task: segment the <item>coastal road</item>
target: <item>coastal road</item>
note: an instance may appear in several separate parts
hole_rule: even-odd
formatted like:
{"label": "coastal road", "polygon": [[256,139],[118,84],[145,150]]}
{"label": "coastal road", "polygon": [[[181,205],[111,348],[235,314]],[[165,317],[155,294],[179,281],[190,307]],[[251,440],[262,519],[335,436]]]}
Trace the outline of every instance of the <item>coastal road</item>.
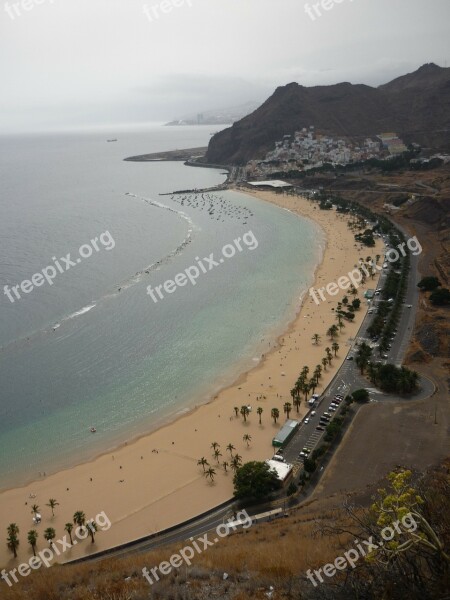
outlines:
{"label": "coastal road", "polygon": [[[321,443],[324,432],[315,430],[321,415],[328,407],[335,394],[339,393],[345,396],[349,391],[362,387],[367,387],[367,380],[361,376],[354,360],[345,360],[330,384],[324,392],[315,409],[316,414],[312,417],[311,412],[304,418],[310,417],[307,424],[303,420],[299,429],[284,451],[285,460],[294,465],[294,476],[298,475],[302,467],[302,461],[297,457],[304,446],[312,449]],[[191,537],[196,538],[210,532],[208,537],[212,542],[215,538],[214,531],[216,527],[233,517],[233,502],[228,503],[199,517],[189,523],[172,529],[168,532],[150,536],[132,543],[71,562],[97,561],[107,557],[120,557],[146,552],[159,547],[175,543],[182,545]],[[419,296],[417,287],[418,277],[418,256],[411,255],[411,264],[405,302],[397,330],[398,332],[389,352],[389,361],[401,366],[413,329]],[[366,333],[373,316],[367,313],[346,356],[354,356],[357,350],[356,343],[368,339]],[[373,388],[368,388],[372,401],[399,401],[399,397],[387,395]],[[425,398],[432,394],[434,387],[430,380],[421,379],[421,390],[413,399]],[[248,510],[250,516],[280,505],[280,499],[265,506],[258,505],[254,511]],[[387,273],[383,270],[377,285],[382,286]],[[333,415],[339,414],[340,407]],[[409,234],[403,230],[407,239]],[[410,304],[411,308],[406,307]]]}
{"label": "coastal road", "polygon": [[[304,446],[312,450],[320,445],[325,432],[316,430],[321,415],[328,410],[329,405],[336,394],[340,394],[344,396],[351,391],[360,388],[368,389],[372,402],[401,400],[398,396],[386,394],[373,387],[368,387],[368,380],[362,376],[354,360],[345,360],[332,381],[321,396],[319,405],[309,412],[302,421],[299,429],[284,451],[284,457],[287,462],[293,464],[296,472],[301,468],[303,460],[298,456]],[[418,265],[420,253],[415,255],[410,254],[410,269],[403,307],[397,328],[397,333],[388,352],[388,358],[382,362],[394,364],[400,368],[404,359],[413,332],[419,297],[419,292],[417,285],[419,280]],[[374,317],[367,312],[355,338],[349,350],[346,358],[356,356],[357,350],[357,344],[364,342],[371,343],[371,339],[367,334],[367,330]],[[421,377],[420,384],[420,391],[413,396],[415,400],[429,397],[434,391],[433,382]],[[395,263],[381,272],[377,286],[382,288],[389,269],[395,268]],[[410,236],[406,230],[395,224],[397,228],[401,230],[407,240]],[[376,296],[370,306],[377,306],[377,296]],[[339,409],[332,416],[339,414]]]}

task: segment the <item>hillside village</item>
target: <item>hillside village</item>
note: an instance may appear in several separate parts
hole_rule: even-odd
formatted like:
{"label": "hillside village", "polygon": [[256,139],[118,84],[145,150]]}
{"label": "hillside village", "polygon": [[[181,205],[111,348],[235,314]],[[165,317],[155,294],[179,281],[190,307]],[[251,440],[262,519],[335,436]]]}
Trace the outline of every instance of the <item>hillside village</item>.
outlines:
{"label": "hillside village", "polygon": [[297,170],[309,170],[320,167],[326,163],[334,165],[346,165],[351,163],[373,159],[388,159],[406,151],[406,147],[402,140],[394,133],[383,133],[376,136],[366,138],[363,142],[359,143],[343,138],[336,139],[329,136],[317,133],[313,125],[308,128],[303,128],[292,135],[288,134],[284,135],[282,140],[275,142],[275,149],[267,153],[263,160],[252,160],[247,163],[246,169],[248,175],[252,177],[265,176],[275,172]]}

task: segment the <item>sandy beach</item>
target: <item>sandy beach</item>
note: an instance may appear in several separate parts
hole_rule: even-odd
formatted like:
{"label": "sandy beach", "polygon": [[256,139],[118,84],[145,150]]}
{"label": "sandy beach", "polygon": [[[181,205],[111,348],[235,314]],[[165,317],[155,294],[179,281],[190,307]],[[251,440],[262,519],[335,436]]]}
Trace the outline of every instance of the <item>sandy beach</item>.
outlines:
{"label": "sandy beach", "polygon": [[[33,556],[26,539],[28,530],[36,528],[39,534],[38,550],[48,546],[42,534],[48,526],[56,529],[56,539],[64,537],[64,524],[71,521],[75,511],[82,510],[89,519],[104,511],[112,524],[109,530],[98,534],[93,545],[88,539],[66,552],[58,559],[63,562],[159,531],[203,512],[233,496],[232,471],[225,472],[212,455],[211,442],[220,444],[220,463],[231,458],[225,447],[231,443],[244,461],[268,459],[272,454],[271,439],[284,422],[283,403],[292,401],[290,392],[303,366],[308,365],[311,373],[325,355],[325,348],[331,344],[325,332],[335,321],[333,309],[346,293],[340,290],[338,294],[317,305],[309,295],[305,296],[300,312],[287,331],[271,344],[273,350],[263,358],[259,364],[210,401],[162,428],[135,441],[131,441],[113,452],[19,488],[8,490],[0,494],[1,525],[5,541],[7,524],[14,522],[20,527],[18,557],[15,561],[4,543],[0,544],[0,565],[8,570]],[[376,247],[359,249],[347,224],[347,217],[331,211],[320,211],[316,205],[301,198],[269,192],[257,192],[252,195],[290,210],[317,222],[326,234],[327,243],[322,263],[317,269],[314,287],[320,287],[336,280],[353,269],[359,258],[381,254],[382,245],[379,240]],[[367,309],[363,294],[364,290],[376,287],[377,276],[358,289],[362,303],[353,323],[347,322],[337,340],[340,347],[336,357],[321,379],[317,392],[321,393],[344,359]],[[216,471],[214,483],[206,480],[196,461],[204,456]],[[251,404],[252,410],[246,424],[240,414],[237,418],[233,407]],[[37,527],[32,524],[31,506],[38,503],[43,519]],[[308,410],[303,401],[299,414],[294,408],[290,418],[301,418]],[[276,426],[270,416],[271,409],[277,407],[281,417]],[[54,518],[47,505],[49,498],[58,500]],[[318,344],[313,344],[312,337],[316,333],[322,337]],[[261,426],[256,411],[259,406],[263,409]],[[248,447],[242,437],[247,433],[252,437]]]}

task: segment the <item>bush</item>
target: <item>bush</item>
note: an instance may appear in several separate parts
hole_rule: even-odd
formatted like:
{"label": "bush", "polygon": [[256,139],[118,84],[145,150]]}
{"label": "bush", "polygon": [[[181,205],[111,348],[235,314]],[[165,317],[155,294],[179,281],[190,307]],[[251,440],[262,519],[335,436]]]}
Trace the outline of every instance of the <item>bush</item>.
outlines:
{"label": "bush", "polygon": [[305,458],[304,465],[305,472],[312,473],[316,470],[317,466],[316,461],[311,458]]}
{"label": "bush", "polygon": [[288,487],[286,492],[287,496],[291,496],[295,494],[297,490],[298,489],[296,484],[292,481],[291,481]]}
{"label": "bush", "polygon": [[431,276],[427,276],[422,279],[417,285],[421,290],[428,291],[432,291],[439,287],[441,285],[440,282],[437,277]]}
{"label": "bush", "polygon": [[432,292],[429,299],[432,304],[438,306],[442,306],[450,304],[450,291],[446,288],[440,288]]}
{"label": "bush", "polygon": [[280,488],[281,483],[276,474],[265,462],[251,461],[239,468],[233,478],[234,488],[234,494],[236,498],[245,498],[260,499],[265,497],[273,491]]}
{"label": "bush", "polygon": [[369,393],[367,390],[363,388],[364,389],[355,390],[352,394],[353,400],[359,403],[363,403],[368,402],[370,398]]}

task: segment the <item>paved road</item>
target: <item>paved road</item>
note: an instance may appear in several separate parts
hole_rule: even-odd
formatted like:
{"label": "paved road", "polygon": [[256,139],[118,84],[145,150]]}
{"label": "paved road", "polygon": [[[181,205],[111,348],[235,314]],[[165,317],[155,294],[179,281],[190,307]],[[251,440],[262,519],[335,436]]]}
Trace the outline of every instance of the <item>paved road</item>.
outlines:
{"label": "paved road", "polygon": [[[315,415],[310,410],[303,420],[299,430],[284,451],[284,456],[287,462],[294,464],[295,474],[301,469],[303,459],[299,458],[299,454],[304,446],[311,450],[320,445],[325,432],[316,430],[321,415],[326,412],[332,400],[336,394],[346,395],[349,391],[364,387],[369,390],[371,401],[398,401],[399,397],[383,393],[375,388],[368,388],[367,380],[362,376],[354,360],[345,360],[343,364],[322,396],[318,406],[314,407]],[[397,333],[388,352],[388,358],[382,361],[401,366],[412,334],[417,310],[419,295],[417,284],[419,280],[418,267],[419,255],[410,255],[410,270],[403,308],[397,329]],[[364,342],[371,343],[370,338],[367,334],[367,330],[375,315],[367,313],[355,338],[347,353],[347,357],[355,356],[357,352],[357,344]],[[428,397],[432,394],[434,387],[431,381],[422,378],[420,382],[421,389],[413,398],[420,399]],[[388,272],[387,268],[381,272],[377,287],[383,287]],[[395,224],[403,233],[407,240],[410,236],[404,229]],[[370,306],[376,306],[378,302],[377,295]],[[388,267],[395,268],[395,262]],[[374,357],[378,349],[374,348]],[[339,409],[333,415],[339,415]],[[304,419],[310,419],[307,424]]]}
{"label": "paved road", "polygon": [[[345,360],[319,401],[319,405],[315,408],[316,416],[309,415],[310,421],[306,424],[302,422],[299,430],[284,451],[286,460],[294,465],[294,475],[298,474],[302,466],[302,461],[297,458],[304,445],[312,449],[320,443],[324,433],[316,430],[320,416],[327,409],[332,398],[338,393],[345,395],[349,391],[358,387],[367,387],[367,381],[362,378],[354,361]],[[220,524],[233,516],[231,501],[230,504],[211,512],[206,516],[201,516],[190,524],[181,526],[166,534],[162,533],[156,537],[138,542],[123,548],[108,551],[108,557],[129,556],[133,554],[142,553],[161,546],[176,542],[182,543],[192,537],[197,537],[212,531],[208,539],[214,539],[213,530]],[[412,304],[412,309],[404,307],[398,327],[398,333],[389,353],[389,361],[399,365],[404,357],[413,329],[418,301],[417,274],[418,256],[411,256],[411,267],[405,301],[405,305]],[[366,332],[373,316],[366,314],[357,336],[349,348],[347,356],[354,356],[356,352],[356,343],[367,339]],[[424,378],[421,382],[422,389],[415,399],[428,397],[433,392],[433,384]],[[372,401],[400,400],[398,397],[386,395],[375,389],[369,389]],[[248,511],[250,515],[262,512],[280,504],[279,500],[264,506],[259,506],[253,511]],[[378,284],[381,288],[387,273],[383,271]],[[104,554],[99,557],[87,557],[81,560],[94,561],[103,558]],[[407,239],[409,234],[403,230]],[[334,415],[339,414],[339,410]]]}

